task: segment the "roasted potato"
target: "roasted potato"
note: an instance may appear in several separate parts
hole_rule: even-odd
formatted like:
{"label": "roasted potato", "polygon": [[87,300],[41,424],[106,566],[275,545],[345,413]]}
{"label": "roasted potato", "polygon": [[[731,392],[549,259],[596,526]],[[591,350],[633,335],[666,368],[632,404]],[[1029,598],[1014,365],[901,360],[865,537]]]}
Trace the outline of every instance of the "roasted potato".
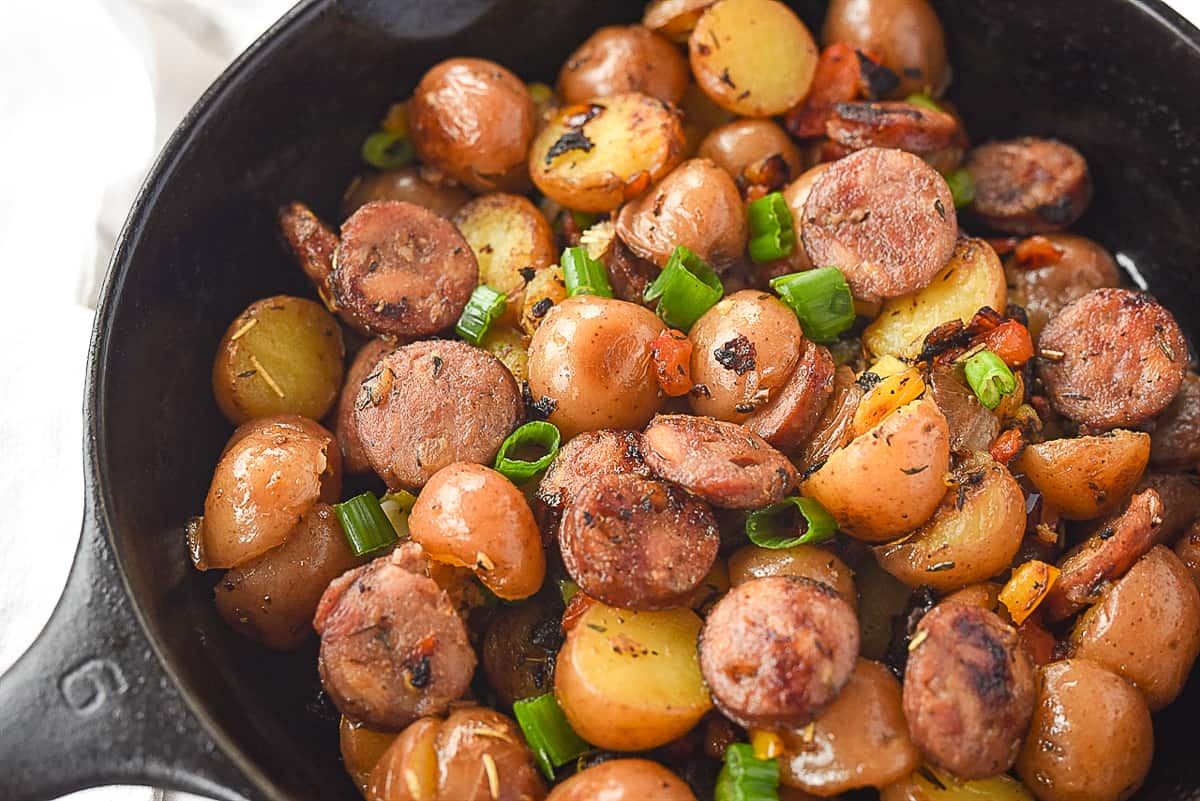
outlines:
{"label": "roasted potato", "polygon": [[859,598],[857,611],[861,635],[861,655],[868,659],[883,660],[887,655],[894,625],[903,625],[903,616],[913,594],[911,589],[882,568],[869,552],[855,559],[854,569]]}
{"label": "roasted potato", "polygon": [[348,218],[355,210],[369,202],[391,200],[408,202],[427,208],[441,216],[449,218],[473,198],[471,193],[435,168],[422,165],[365,174],[356,177],[344,193],[342,209],[343,215]]}
{"label": "roasted potato", "polygon": [[518,329],[510,325],[493,324],[485,334],[481,341],[480,346],[500,360],[518,383],[526,380],[528,373],[528,353],[525,335]]}
{"label": "roasted potato", "polygon": [[661,764],[645,759],[610,759],[580,771],[553,788],[546,801],[646,801],[696,801],[696,797],[686,783]]}
{"label": "roasted potato", "polygon": [[854,581],[854,572],[836,555],[828,550],[810,545],[801,545],[780,549],[767,549],[752,545],[747,545],[734,552],[729,559],[729,584],[736,586],[750,580],[767,576],[786,575],[799,576],[823,583],[833,588],[854,608],[858,605]]}
{"label": "roasted potato", "polygon": [[523,306],[525,286],[535,274],[554,263],[558,256],[553,231],[540,211],[527,198],[502,192],[479,196],[455,213],[453,221],[474,252],[479,266],[479,282],[506,295],[508,307],[505,318],[515,322]]}
{"label": "roasted potato", "polygon": [[561,267],[555,265],[536,273],[526,286],[520,320],[521,329],[528,335],[532,336],[552,308],[557,304],[567,299],[568,295]]}
{"label": "roasted potato", "polygon": [[914,92],[927,92],[939,97],[950,80],[944,33],[939,19],[927,0],[833,0],[828,7],[822,31],[822,43],[827,46],[840,42],[879,55],[883,65],[893,71],[901,80],[890,95],[902,98]]}
{"label": "roasted potato", "polygon": [[395,732],[384,732],[370,729],[343,716],[340,723],[339,732],[340,750],[344,766],[360,791],[365,795],[368,789],[371,774],[375,766],[398,736]]}
{"label": "roasted potato", "polygon": [[1092,519],[1114,510],[1134,489],[1147,465],[1150,448],[1150,438],[1146,433],[1115,429],[1102,435],[1053,440],[1029,445],[1016,462],[1016,470],[1024,473],[1042,494],[1045,500],[1068,519]]}
{"label": "roasted potato", "polygon": [[940,771],[926,766],[907,777],[881,790],[880,801],[1034,801],[1034,797],[1019,781],[1005,774],[985,779],[963,781],[944,771]]}
{"label": "roasted potato", "polygon": [[480,649],[482,665],[489,684],[503,705],[511,707],[514,701],[538,696],[552,690],[556,654],[562,638],[560,626],[561,607],[547,601],[540,596],[527,602],[499,607],[491,618]]}
{"label": "roasted potato", "polygon": [[564,103],[583,103],[597,97],[637,92],[677,105],[685,93],[690,78],[687,63],[679,51],[670,41],[640,25],[609,26],[598,29],[568,57],[559,74],[558,93]]}
{"label": "roasted potato", "polygon": [[[757,184],[769,190],[780,189],[802,173],[804,162],[799,150],[786,132],[779,124],[767,119],[740,119],[720,126],[709,133],[700,144],[697,156],[711,160],[728,173],[743,190]],[[793,210],[793,218],[798,216]]]}
{"label": "roasted potato", "polygon": [[716,0],[651,0],[644,13],[642,25],[677,42],[685,42],[705,9]]}

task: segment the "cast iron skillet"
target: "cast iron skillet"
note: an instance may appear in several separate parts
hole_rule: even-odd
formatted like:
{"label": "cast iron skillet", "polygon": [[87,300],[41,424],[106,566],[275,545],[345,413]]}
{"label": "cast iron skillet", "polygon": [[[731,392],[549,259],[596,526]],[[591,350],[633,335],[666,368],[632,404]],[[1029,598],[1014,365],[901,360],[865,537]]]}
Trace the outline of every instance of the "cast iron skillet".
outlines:
{"label": "cast iron skillet", "polygon": [[[500,0],[308,0],[295,8],[232,66],[191,111],[162,153],[126,223],[101,299],[92,345],[85,406],[87,502],[78,554],[60,605],[34,646],[0,681],[0,800],[31,801],[102,783],[141,783],[183,789],[226,801],[350,801],[358,798],[338,759],[335,711],[319,695],[314,650],[282,656],[258,648],[228,630],[212,610],[212,578],[191,569],[180,524],[200,509],[218,452],[231,430],[212,401],[209,372],[215,346],[228,321],[251,301],[276,292],[312,293],[275,238],[274,209],[287,199],[303,199],[334,220],[340,193],[358,166],[357,147],[389,101],[406,95],[426,68],[450,55],[475,55],[500,60],[526,78],[550,80],[567,53],[599,24],[638,19],[643,2]],[[1096,199],[1079,227],[1136,267],[1194,337],[1200,327],[1200,155],[1200,33],[1156,0],[934,0],[948,34],[956,76],[952,95],[976,139],[1031,133],[1063,136],[1084,151],[1096,177]],[[1200,707],[1200,681],[1194,680],[1181,700],[1157,717],[1155,766],[1139,800],[1200,799],[1200,764],[1192,750]],[[797,4],[812,29],[818,30],[824,2],[809,0]]]}

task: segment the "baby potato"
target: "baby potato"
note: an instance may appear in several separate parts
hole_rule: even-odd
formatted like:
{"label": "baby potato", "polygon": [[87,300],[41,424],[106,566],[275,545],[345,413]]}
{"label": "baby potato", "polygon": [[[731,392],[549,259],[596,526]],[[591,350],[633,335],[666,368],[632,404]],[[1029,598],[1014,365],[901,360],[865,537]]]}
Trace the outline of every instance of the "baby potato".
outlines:
{"label": "baby potato", "polygon": [[548,268],[537,272],[525,287],[524,297],[520,317],[520,324],[523,331],[530,336],[535,332],[549,311],[557,304],[567,299],[568,296],[561,268],[556,264]]}
{"label": "baby potato", "polygon": [[373,201],[403,201],[424,207],[443,217],[450,217],[473,198],[470,192],[445,176],[437,169],[422,165],[362,174],[353,180],[343,196],[342,206],[343,216],[348,217],[361,206]]}
{"label": "baby potato", "polygon": [[1005,774],[978,780],[963,781],[946,772],[926,767],[882,789],[880,795],[880,801],[1035,801],[1029,792],[1019,781]]}
{"label": "baby potato", "polygon": [[669,41],[641,25],[601,27],[567,58],[559,74],[558,93],[565,103],[582,103],[597,97],[616,95],[628,92],[638,92],[672,104],[679,104],[689,82],[688,65],[676,47]]}
{"label": "baby potato", "polygon": [[535,274],[556,261],[558,255],[552,229],[538,208],[525,197],[503,193],[492,193],[477,198],[464,206],[455,214],[453,221],[474,252],[479,268],[479,282],[507,295],[508,310],[506,316],[514,321],[522,308],[526,284]]}
{"label": "baby potato", "polygon": [[1007,303],[1007,289],[1004,269],[994,250],[985,240],[969,237],[959,237],[950,260],[928,285],[914,294],[886,300],[878,316],[863,332],[863,342],[875,356],[914,357],[920,353],[926,335],[940,324],[957,319],[967,323],[979,309],[985,306],[1003,312]]}
{"label": "baby potato", "polygon": [[699,85],[719,105],[738,114],[751,117],[767,117],[784,113],[799,103],[807,95],[814,76],[818,57],[817,47],[808,29],[790,8],[775,0],[721,0],[703,13],[689,39],[689,55],[693,72]]}
{"label": "baby potato", "polygon": [[568,720],[579,735],[597,747],[619,751],[634,751],[655,748],[688,732],[713,705],[699,669],[697,642],[702,620],[689,609],[647,612],[624,610],[596,602],[572,625],[556,663],[555,694]]}
{"label": "baby potato", "polygon": [[578,772],[555,787],[545,801],[650,801],[696,801],[696,797],[685,782],[661,764],[645,759],[610,759]]}
{"label": "baby potato", "polygon": [[644,26],[677,42],[685,42],[704,10],[716,0],[653,0],[647,5],[642,22]]}
{"label": "baby potato", "polygon": [[855,537],[872,543],[892,539],[925,523],[934,513],[946,492],[944,476],[949,467],[949,434],[946,420],[931,397],[925,396],[898,409],[877,426],[852,440],[848,445],[832,454],[821,468],[801,485],[802,494],[816,499],[834,516],[842,530]]}
{"label": "baby potato", "polygon": [[526,380],[528,373],[528,354],[523,333],[512,325],[493,324],[481,340],[480,347],[493,355],[502,362],[518,383]]}
{"label": "baby potato", "polygon": [[801,545],[782,549],[768,549],[749,544],[734,552],[729,559],[729,582],[733,587],[756,578],[780,575],[799,576],[823,583],[833,588],[855,609],[857,602],[853,571],[831,551],[811,545]]}
{"label": "baby potato", "polygon": [[344,766],[364,797],[367,792],[372,771],[383,755],[396,739],[398,735],[393,732],[384,732],[370,729],[343,716],[340,723],[339,732],[340,750]]}
{"label": "baby potato", "polygon": [[882,568],[872,556],[868,555],[855,561],[856,583],[859,592],[858,613],[860,629],[861,656],[868,659],[882,660],[886,658],[892,636],[893,626],[901,625],[913,594],[911,589]]}
{"label": "baby potato", "polygon": [[1016,462],[1017,471],[1024,473],[1042,494],[1045,501],[1057,509],[1064,518],[1085,520],[1095,518],[1112,511],[1130,494],[1143,474],[1149,459],[1150,437],[1145,433],[1117,429],[1101,435],[1052,440],[1029,445]]}
{"label": "baby potato", "polygon": [[[740,189],[763,183],[767,172],[778,178],[779,183],[768,186],[767,189],[777,189],[802,174],[803,160],[799,150],[784,129],[774,121],[763,119],[739,119],[712,130],[700,144],[697,156],[711,160],[736,180]],[[776,165],[773,172],[769,166],[772,161]],[[798,218],[797,212],[793,211],[793,217]]]}
{"label": "baby potato", "polygon": [[685,139],[680,115],[666,102],[634,92],[593,99],[589,102],[564,106],[535,137],[529,153],[529,173],[540,191],[553,200],[571,209],[589,212],[608,212],[640,194],[679,163],[684,153]]}
{"label": "baby potato", "polygon": [[1006,569],[1019,549],[1025,528],[1025,504],[1020,487],[1005,467],[981,453],[970,458],[955,474],[957,489],[951,487],[930,520],[900,541],[875,548],[876,557],[883,568],[911,587],[930,586],[940,592],[950,592],[987,579]]}
{"label": "baby potato", "polygon": [[524,603],[503,605],[497,608],[491,618],[480,649],[481,662],[488,682],[503,705],[511,707],[515,701],[535,697],[552,690],[556,651],[561,642],[560,624],[561,608],[539,596]]}
{"label": "baby potato", "polygon": [[213,391],[219,408],[232,423],[239,424],[255,418],[292,413],[314,419],[324,417],[337,398],[342,383],[345,352],[340,325],[319,303],[300,298],[280,295],[256,301],[233,321],[220,341],[212,370]]}
{"label": "baby potato", "polygon": [[883,65],[891,70],[901,79],[891,96],[901,98],[913,93],[925,91],[937,96],[943,92],[950,79],[943,28],[935,12],[926,0],[833,0],[828,8],[822,31],[822,41],[825,47],[839,42],[879,55]]}

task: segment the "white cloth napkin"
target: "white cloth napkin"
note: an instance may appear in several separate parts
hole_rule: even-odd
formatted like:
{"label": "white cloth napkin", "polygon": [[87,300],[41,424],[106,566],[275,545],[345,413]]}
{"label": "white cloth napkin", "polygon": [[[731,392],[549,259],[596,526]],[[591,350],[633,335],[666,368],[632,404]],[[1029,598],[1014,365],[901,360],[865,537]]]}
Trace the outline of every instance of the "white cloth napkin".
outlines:
{"label": "white cloth napkin", "polygon": [[[0,273],[8,301],[0,319],[0,450],[5,458],[0,477],[0,567],[6,568],[0,587],[0,673],[28,647],[51,612],[64,582],[76,543],[81,511],[81,399],[87,347],[96,296],[116,235],[151,160],[184,113],[225,65],[290,6],[292,0],[0,0]],[[186,797],[145,788],[102,788],[70,796],[73,801],[181,801]],[[1200,0],[1177,0],[1172,4],[1193,21],[1200,21]]]}

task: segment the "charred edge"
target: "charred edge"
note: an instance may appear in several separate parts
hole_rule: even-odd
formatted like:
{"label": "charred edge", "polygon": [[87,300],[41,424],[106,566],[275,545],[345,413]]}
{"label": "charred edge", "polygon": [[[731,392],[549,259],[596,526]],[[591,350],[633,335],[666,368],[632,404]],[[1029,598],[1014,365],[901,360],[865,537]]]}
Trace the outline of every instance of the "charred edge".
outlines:
{"label": "charred edge", "polygon": [[713,350],[714,357],[725,369],[734,371],[738,375],[743,375],[756,368],[756,350],[754,344],[744,336],[739,335]]}
{"label": "charred edge", "polygon": [[889,94],[899,86],[900,78],[894,71],[876,62],[860,50],[855,50],[859,66],[860,80],[867,90],[868,96],[872,101]]}

